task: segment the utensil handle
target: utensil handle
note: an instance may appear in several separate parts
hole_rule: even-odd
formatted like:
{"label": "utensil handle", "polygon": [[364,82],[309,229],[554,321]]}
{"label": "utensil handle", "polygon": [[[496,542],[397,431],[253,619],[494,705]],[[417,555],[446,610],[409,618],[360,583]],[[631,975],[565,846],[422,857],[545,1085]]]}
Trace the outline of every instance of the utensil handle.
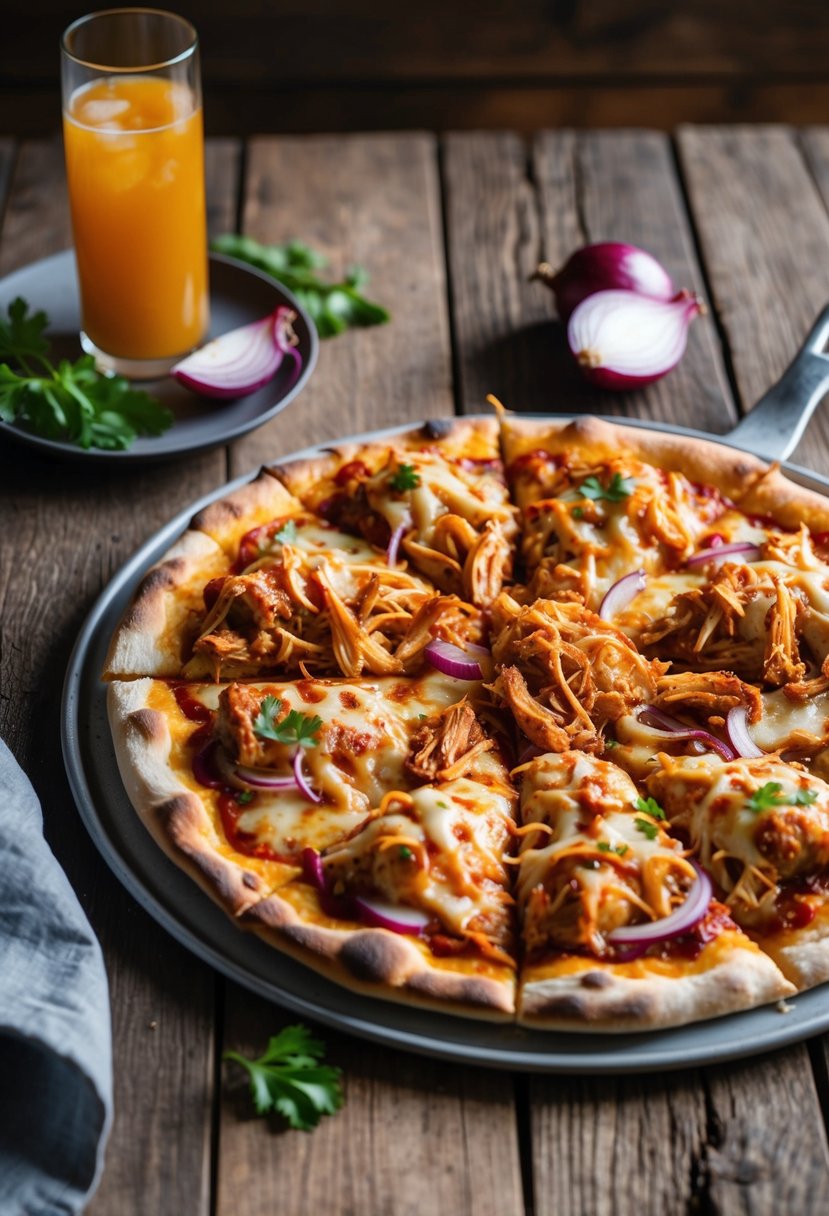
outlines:
{"label": "utensil handle", "polygon": [[829,356],[825,352],[829,334],[829,304],[820,314],[795,358],[780,378],[759,400],[747,416],[724,438],[730,443],[760,456],[772,459],[785,459],[797,445],[815,408],[829,389]]}

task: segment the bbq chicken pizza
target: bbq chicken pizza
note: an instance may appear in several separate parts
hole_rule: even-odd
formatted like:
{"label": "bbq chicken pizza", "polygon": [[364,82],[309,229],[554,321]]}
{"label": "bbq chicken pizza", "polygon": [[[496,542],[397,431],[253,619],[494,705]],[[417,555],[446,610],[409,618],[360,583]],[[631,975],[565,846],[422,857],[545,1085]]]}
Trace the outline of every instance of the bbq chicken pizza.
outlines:
{"label": "bbq chicken pizza", "polygon": [[111,643],[104,675],[115,751],[128,797],[159,845],[238,924],[350,990],[448,1011],[568,1031],[634,1032],[683,1024],[778,1001],[829,979],[829,503],[758,461],[714,443],[623,428],[588,417],[569,422],[507,418],[436,421],[383,440],[345,445],[271,468],[201,511],[163,559],[145,575]]}

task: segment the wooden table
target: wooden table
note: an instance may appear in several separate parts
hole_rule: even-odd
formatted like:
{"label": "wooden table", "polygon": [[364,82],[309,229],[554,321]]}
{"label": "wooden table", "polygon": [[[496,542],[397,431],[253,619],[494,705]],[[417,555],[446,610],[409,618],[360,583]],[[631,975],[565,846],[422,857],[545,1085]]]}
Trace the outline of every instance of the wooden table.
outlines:
{"label": "wooden table", "polygon": [[[829,1156],[822,1108],[829,1093],[829,1040],[819,1040],[748,1061],[668,1075],[597,1079],[522,1076],[440,1063],[325,1032],[330,1058],[345,1070],[346,1110],[306,1136],[252,1117],[242,1078],[222,1071],[223,1048],[257,1051],[291,1016],[225,981],[178,946],[120,888],[85,835],[64,778],[59,741],[59,690],[72,643],[99,589],[148,535],[194,498],[263,462],[320,439],[436,415],[479,410],[488,391],[518,410],[583,409],[653,418],[724,432],[783,369],[829,294],[829,130],[683,128],[674,139],[648,132],[542,133],[528,146],[509,133],[451,135],[440,144],[428,135],[267,138],[213,143],[208,164],[212,230],[242,229],[265,241],[299,236],[328,253],[336,270],[358,261],[372,271],[371,293],[392,307],[393,324],[325,342],[316,373],[302,398],[274,421],[229,447],[171,465],[112,470],[49,462],[9,444],[0,452],[3,511],[0,533],[0,728],[42,797],[48,836],[102,939],[112,987],[117,1113],[93,1216],[377,1216],[566,1214],[801,1213],[829,1211]],[[587,389],[567,365],[547,292],[527,277],[541,256],[555,264],[586,240],[616,237],[644,245],[664,261],[678,283],[700,290],[710,302],[710,317],[696,324],[681,368],[645,392],[612,399]],[[5,201],[0,267],[2,273],[70,244],[60,145],[0,141],[0,195]],[[829,417],[816,418],[795,460],[829,473]]]}

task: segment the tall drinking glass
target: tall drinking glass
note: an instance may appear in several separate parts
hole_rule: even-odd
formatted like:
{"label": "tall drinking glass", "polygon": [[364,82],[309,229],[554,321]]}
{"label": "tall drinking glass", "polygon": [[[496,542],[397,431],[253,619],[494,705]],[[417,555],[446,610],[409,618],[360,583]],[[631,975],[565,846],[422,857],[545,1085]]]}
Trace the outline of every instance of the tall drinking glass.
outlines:
{"label": "tall drinking glass", "polygon": [[68,187],[81,299],[83,349],[95,356],[98,367],[138,379],[159,377],[206,336],[209,314],[202,114],[197,34],[190,23],[172,13],[141,8],[96,12],[71,24],[62,39],[63,124]]}

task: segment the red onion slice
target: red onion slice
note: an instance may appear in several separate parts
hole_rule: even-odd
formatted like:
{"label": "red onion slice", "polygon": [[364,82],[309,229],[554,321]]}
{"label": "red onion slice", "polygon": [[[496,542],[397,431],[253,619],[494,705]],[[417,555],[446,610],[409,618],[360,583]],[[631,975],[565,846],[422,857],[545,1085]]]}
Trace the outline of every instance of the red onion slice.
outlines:
{"label": "red onion slice", "polygon": [[170,374],[183,385],[204,396],[220,399],[232,399],[247,395],[262,387],[271,380],[282,363],[285,351],[275,342],[274,332],[279,309],[261,320],[228,332],[209,342],[173,367]]}
{"label": "red onion slice", "polygon": [[321,910],[328,916],[338,919],[352,920],[356,919],[354,901],[347,897],[336,896],[330,891],[323,867],[321,853],[310,847],[306,847],[300,855],[304,879],[317,890]]}
{"label": "red onion slice", "polygon": [[[443,674],[455,678],[467,680],[475,680],[483,678],[480,661],[469,657],[467,651],[451,643],[438,639],[432,639],[425,648],[425,654],[430,664]],[[482,648],[474,647],[482,656],[489,653]]]}
{"label": "red onion slice", "polygon": [[363,896],[356,896],[353,902],[365,923],[375,927],[384,928],[397,933],[409,935],[420,935],[434,917],[417,909]]}
{"label": "red onion slice", "polygon": [[272,790],[281,790],[296,789],[298,783],[294,776],[270,776],[261,770],[241,765],[236,765],[233,771],[242,782],[253,787]]}
{"label": "red onion slice", "polygon": [[735,706],[728,713],[726,720],[726,731],[731,745],[738,756],[748,758],[759,758],[766,754],[752,739],[748,729],[748,710],[743,706]]}
{"label": "red onion slice", "polygon": [[326,884],[321,855],[318,851],[310,847],[305,847],[302,852],[301,859],[303,871],[303,877],[320,892],[325,890]]}
{"label": "red onion slice", "polygon": [[647,581],[645,571],[640,569],[624,576],[613,584],[608,590],[601,602],[598,613],[599,617],[604,620],[609,621],[626,607],[645,587]]}
{"label": "red onion slice", "polygon": [[195,779],[201,784],[209,788],[220,789],[226,784],[217,771],[215,763],[215,757],[218,741],[213,739],[194,755],[192,762],[192,769]]}
{"label": "red onion slice", "polygon": [[638,720],[662,737],[677,740],[691,740],[701,742],[716,753],[726,762],[736,759],[736,754],[731,746],[711,733],[700,728],[691,728],[677,721],[656,708],[648,706],[639,711],[637,715]]}
{"label": "red onion slice", "polygon": [[713,893],[712,883],[707,874],[695,862],[691,862],[697,874],[697,879],[690,889],[684,903],[666,917],[654,922],[619,927],[607,935],[607,942],[612,945],[652,945],[686,932],[693,928],[704,916],[708,909]]}
{"label": "red onion slice", "polygon": [[732,556],[742,556],[745,562],[757,561],[761,556],[759,547],[751,542],[735,542],[731,544],[721,544],[704,549],[687,559],[686,566],[690,567],[728,560]]}
{"label": "red onion slice", "polygon": [[293,765],[295,782],[304,796],[314,803],[320,803],[322,800],[322,796],[313,790],[308,783],[308,781],[303,769],[303,749],[299,747],[294,756]]}
{"label": "red onion slice", "polygon": [[403,522],[393,532],[386,553],[386,560],[389,567],[394,567],[397,563],[399,547],[402,539],[409,525],[407,522]]}

